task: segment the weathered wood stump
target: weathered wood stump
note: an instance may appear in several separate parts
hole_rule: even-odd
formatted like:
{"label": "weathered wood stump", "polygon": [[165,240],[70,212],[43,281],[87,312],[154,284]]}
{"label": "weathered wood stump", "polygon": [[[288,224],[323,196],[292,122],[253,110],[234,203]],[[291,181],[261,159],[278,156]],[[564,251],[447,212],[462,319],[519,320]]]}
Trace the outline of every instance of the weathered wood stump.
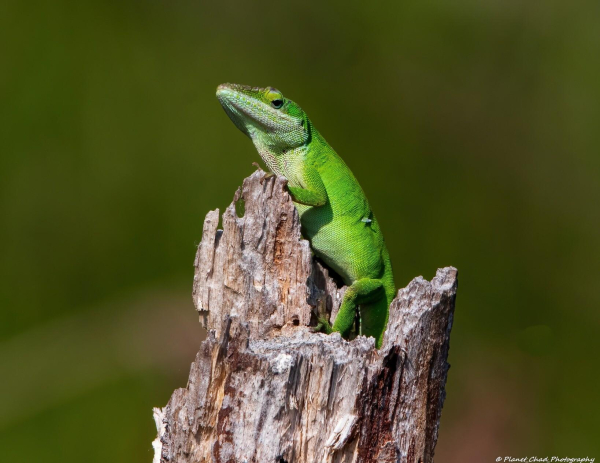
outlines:
{"label": "weathered wood stump", "polygon": [[313,333],[316,305],[326,306],[333,322],[345,288],[338,287],[325,268],[313,258],[308,242],[301,239],[299,217],[280,177],[263,178],[264,172],[258,171],[246,179],[222,218],[222,230],[218,230],[219,210],[208,212],[195,263],[194,302],[202,324],[209,332],[192,364],[187,387],[175,391],[166,407],[154,410],[158,433],[154,444],[156,462],[267,462],[310,463],[333,462],[432,462],[445,393],[444,388],[449,366],[447,359],[457,283],[457,270],[451,267],[440,269],[430,283],[419,276],[399,291],[390,308],[389,323],[381,350],[374,348],[374,339],[360,336],[349,342],[334,334]]}

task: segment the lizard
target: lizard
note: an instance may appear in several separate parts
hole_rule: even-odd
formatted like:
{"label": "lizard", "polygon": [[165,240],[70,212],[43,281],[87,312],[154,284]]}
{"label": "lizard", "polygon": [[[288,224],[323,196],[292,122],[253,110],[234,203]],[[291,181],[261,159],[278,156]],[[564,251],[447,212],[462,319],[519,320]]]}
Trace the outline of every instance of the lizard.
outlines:
{"label": "lizard", "polygon": [[287,178],[287,188],[300,216],[301,234],[308,240],[315,255],[338,274],[348,287],[342,299],[333,327],[325,317],[320,317],[318,328],[326,333],[339,332],[346,340],[351,333],[358,313],[359,317],[359,334],[374,337],[377,349],[381,347],[388,319],[390,304],[396,293],[390,257],[379,226],[361,186],[349,168],[318,131],[301,107],[273,87],[261,88],[229,83],[218,85],[217,98],[236,127],[251,139],[261,157],[272,173]]}

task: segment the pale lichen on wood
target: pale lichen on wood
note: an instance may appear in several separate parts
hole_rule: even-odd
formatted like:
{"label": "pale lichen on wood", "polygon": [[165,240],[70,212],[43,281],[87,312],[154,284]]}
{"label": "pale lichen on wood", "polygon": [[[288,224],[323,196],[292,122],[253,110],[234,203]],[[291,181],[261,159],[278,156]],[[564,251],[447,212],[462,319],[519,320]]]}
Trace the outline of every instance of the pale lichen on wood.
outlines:
{"label": "pale lichen on wood", "polygon": [[[419,276],[398,293],[390,308],[389,322],[382,348],[376,351],[373,339],[360,336],[349,342],[334,334],[313,333],[316,305],[325,306],[333,321],[345,288],[337,286],[324,267],[313,259],[308,241],[302,240],[299,217],[280,177],[263,178],[264,172],[258,171],[246,179],[222,217],[222,230],[218,230],[219,210],[208,213],[195,263],[194,300],[202,324],[209,332],[192,365],[187,387],[175,391],[166,407],[154,411],[159,435],[154,442],[155,462],[271,462],[275,463],[368,462],[433,462],[448,366],[447,359],[457,281],[454,267],[440,269],[430,283]],[[235,204],[243,200],[243,214]]]}

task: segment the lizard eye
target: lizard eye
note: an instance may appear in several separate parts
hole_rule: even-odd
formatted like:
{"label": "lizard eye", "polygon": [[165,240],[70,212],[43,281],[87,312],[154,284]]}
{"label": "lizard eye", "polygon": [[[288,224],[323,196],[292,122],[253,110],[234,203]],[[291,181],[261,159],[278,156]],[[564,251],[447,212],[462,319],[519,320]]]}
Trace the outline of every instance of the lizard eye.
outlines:
{"label": "lizard eye", "polygon": [[267,87],[265,90],[265,95],[268,100],[273,108],[279,109],[283,106],[284,102],[283,95],[276,89],[272,87]]}

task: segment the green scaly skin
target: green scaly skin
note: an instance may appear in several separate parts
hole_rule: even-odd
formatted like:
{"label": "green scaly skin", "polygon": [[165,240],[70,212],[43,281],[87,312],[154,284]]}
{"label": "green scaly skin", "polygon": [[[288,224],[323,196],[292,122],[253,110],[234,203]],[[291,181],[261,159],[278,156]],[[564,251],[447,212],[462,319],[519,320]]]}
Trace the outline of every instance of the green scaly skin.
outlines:
{"label": "green scaly skin", "polygon": [[381,347],[388,318],[389,306],[396,292],[390,260],[379,225],[359,184],[351,171],[315,128],[302,109],[274,88],[256,88],[234,84],[221,84],[217,90],[217,97],[230,118],[241,131],[250,137],[262,158],[272,172],[287,179],[289,192],[300,214],[303,236],[308,239],[315,254],[340,275],[348,287],[333,326],[322,321],[325,332],[339,331],[346,339],[352,330],[357,310],[360,310],[360,334],[375,337],[377,349]]}

